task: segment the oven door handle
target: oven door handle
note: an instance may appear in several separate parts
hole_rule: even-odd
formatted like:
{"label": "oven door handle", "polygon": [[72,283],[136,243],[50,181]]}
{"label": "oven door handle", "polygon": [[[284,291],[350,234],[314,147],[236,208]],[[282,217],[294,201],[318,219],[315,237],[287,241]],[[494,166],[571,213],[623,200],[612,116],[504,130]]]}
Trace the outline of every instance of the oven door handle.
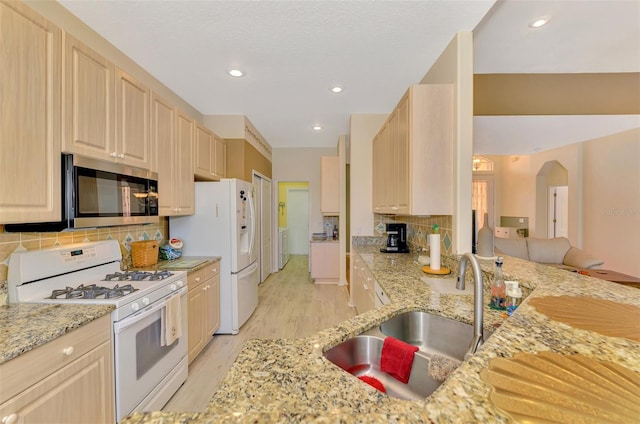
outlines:
{"label": "oven door handle", "polygon": [[114,331],[116,335],[123,331],[130,326],[150,315],[161,309],[165,307],[166,303],[165,300],[172,296],[177,295],[181,296],[185,294],[187,289],[185,286],[159,300],[153,305],[149,308],[142,311],[138,313],[128,317],[121,321],[114,324]]}

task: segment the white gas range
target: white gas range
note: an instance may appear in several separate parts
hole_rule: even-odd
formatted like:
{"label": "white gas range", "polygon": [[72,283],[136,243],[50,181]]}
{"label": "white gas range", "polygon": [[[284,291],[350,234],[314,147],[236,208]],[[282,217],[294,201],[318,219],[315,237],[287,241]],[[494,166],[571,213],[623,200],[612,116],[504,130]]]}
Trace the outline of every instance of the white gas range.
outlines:
{"label": "white gas range", "polygon": [[[9,262],[8,285],[10,303],[51,303],[74,304],[85,303],[115,305],[112,312],[117,421],[135,411],[160,410],[187,378],[187,277],[185,271],[133,271],[124,272],[120,270],[121,254],[119,243],[115,240],[99,241],[54,248],[13,253]],[[166,326],[170,326],[175,330],[172,337],[167,335]]]}

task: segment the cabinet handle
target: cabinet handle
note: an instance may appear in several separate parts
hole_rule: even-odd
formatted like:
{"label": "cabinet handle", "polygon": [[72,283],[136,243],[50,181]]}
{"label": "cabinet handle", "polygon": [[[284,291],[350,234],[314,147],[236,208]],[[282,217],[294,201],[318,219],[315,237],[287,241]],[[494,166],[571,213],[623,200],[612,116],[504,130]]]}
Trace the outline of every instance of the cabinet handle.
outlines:
{"label": "cabinet handle", "polygon": [[119,158],[124,159],[124,157],[125,157],[123,153],[120,153],[118,156]]}
{"label": "cabinet handle", "polygon": [[398,210],[399,208],[394,206],[390,209],[394,210]]}
{"label": "cabinet handle", "polygon": [[116,152],[112,152],[111,151],[110,156],[115,158],[117,157],[117,153]]}
{"label": "cabinet handle", "polygon": [[71,356],[74,352],[74,348],[73,346],[69,346],[64,349],[63,350],[64,355],[67,356]]}
{"label": "cabinet handle", "polygon": [[367,284],[363,284],[363,286],[364,290],[368,290],[368,285]]}
{"label": "cabinet handle", "polygon": [[17,422],[18,416],[16,413],[14,413],[7,416],[4,416],[1,421],[2,423],[3,424],[13,424]]}
{"label": "cabinet handle", "polygon": [[195,282],[200,282],[200,277],[196,277],[195,280]]}

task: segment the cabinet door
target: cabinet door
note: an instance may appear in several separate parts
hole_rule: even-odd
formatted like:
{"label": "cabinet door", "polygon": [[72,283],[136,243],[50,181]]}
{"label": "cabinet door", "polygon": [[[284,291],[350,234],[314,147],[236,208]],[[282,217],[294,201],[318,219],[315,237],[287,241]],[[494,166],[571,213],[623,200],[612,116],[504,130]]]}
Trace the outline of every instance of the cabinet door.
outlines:
{"label": "cabinet door", "polygon": [[177,117],[177,138],[176,143],[178,150],[176,156],[177,193],[175,193],[177,211],[175,215],[192,215],[194,212],[194,199],[195,195],[193,159],[193,146],[194,120],[187,115],[178,110]]}
{"label": "cabinet door", "polygon": [[50,375],[28,389],[23,391],[0,406],[0,417],[10,417],[15,414],[20,423],[44,423],[49,422],[72,423],[115,423],[113,380],[112,353],[111,342],[107,341],[86,354]]}
{"label": "cabinet door", "polygon": [[328,282],[335,283],[339,281],[339,243],[331,242],[325,243],[311,243],[311,277],[315,279],[317,283],[324,283]]}
{"label": "cabinet door", "polygon": [[394,110],[389,119],[386,130],[387,134],[385,140],[387,145],[386,154],[388,165],[386,168],[386,177],[384,181],[385,188],[384,191],[385,199],[384,203],[387,207],[387,211],[393,213],[398,213],[398,192],[399,188],[398,184],[399,166],[398,129],[398,115],[397,110]]}
{"label": "cabinet door", "polygon": [[146,169],[151,169],[150,112],[150,90],[143,84],[118,68],[116,74],[116,152],[118,161],[129,165]]}
{"label": "cabinet door", "polygon": [[115,160],[118,154],[115,150],[114,133],[114,65],[68,33],[64,33],[64,50],[65,70],[63,91],[64,95],[65,124],[62,147],[65,152],[76,153],[100,159],[108,159]]}
{"label": "cabinet door", "polygon": [[206,180],[214,180],[212,160],[214,156],[213,134],[205,127],[197,123],[196,122],[194,141],[194,173],[199,179]]}
{"label": "cabinet door", "polygon": [[175,134],[176,111],[172,104],[153,93],[152,92],[151,121],[151,134],[155,155],[155,168],[158,174],[159,212],[160,216],[170,216],[174,214],[174,202],[173,198],[174,188],[174,182],[177,177],[175,173],[174,161],[176,155]]}
{"label": "cabinet door", "polygon": [[396,187],[396,204],[398,208],[398,213],[408,214],[410,205],[410,181],[409,177],[410,169],[410,165],[409,158],[411,154],[409,144],[409,99],[406,95],[401,101],[399,105],[395,116],[397,137],[396,141],[397,161],[397,166],[395,178],[397,182]]}
{"label": "cabinet door", "polygon": [[225,178],[226,174],[226,144],[224,140],[220,137],[214,134],[214,150],[213,171],[214,175],[218,178]]}
{"label": "cabinet door", "polygon": [[207,319],[208,327],[206,333],[207,339],[213,335],[220,325],[220,276],[218,272],[207,282]]}
{"label": "cabinet door", "polygon": [[61,30],[33,12],[21,2],[0,3],[0,182],[0,223],[15,223],[53,221],[61,219],[60,170],[60,132]]}
{"label": "cabinet door", "polygon": [[339,215],[340,203],[340,190],[339,179],[340,175],[339,160],[339,156],[323,156],[321,159],[321,212],[325,215]]}
{"label": "cabinet door", "polygon": [[385,152],[386,148],[384,136],[385,136],[384,127],[376,136],[373,141],[372,148],[372,190],[373,212],[376,213],[383,213],[384,182],[386,170],[384,165],[385,163]]}
{"label": "cabinet door", "polygon": [[187,310],[188,316],[188,362],[191,363],[197,356],[204,346],[205,342],[204,333],[204,324],[203,315],[204,315],[207,301],[204,289],[204,282],[195,287],[190,289],[188,293],[188,306]]}

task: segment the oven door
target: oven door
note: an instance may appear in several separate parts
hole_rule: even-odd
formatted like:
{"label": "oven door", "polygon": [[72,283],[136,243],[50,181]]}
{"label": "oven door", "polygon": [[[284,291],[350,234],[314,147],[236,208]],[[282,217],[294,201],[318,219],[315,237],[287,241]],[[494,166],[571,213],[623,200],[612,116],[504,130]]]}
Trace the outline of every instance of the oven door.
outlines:
{"label": "oven door", "polygon": [[187,355],[187,291],[186,287],[174,292],[180,295],[182,336],[169,346],[161,346],[161,327],[162,315],[168,296],[136,314],[128,317],[114,324],[115,362],[116,382],[116,414],[118,420],[138,409],[137,407],[159,384]]}

